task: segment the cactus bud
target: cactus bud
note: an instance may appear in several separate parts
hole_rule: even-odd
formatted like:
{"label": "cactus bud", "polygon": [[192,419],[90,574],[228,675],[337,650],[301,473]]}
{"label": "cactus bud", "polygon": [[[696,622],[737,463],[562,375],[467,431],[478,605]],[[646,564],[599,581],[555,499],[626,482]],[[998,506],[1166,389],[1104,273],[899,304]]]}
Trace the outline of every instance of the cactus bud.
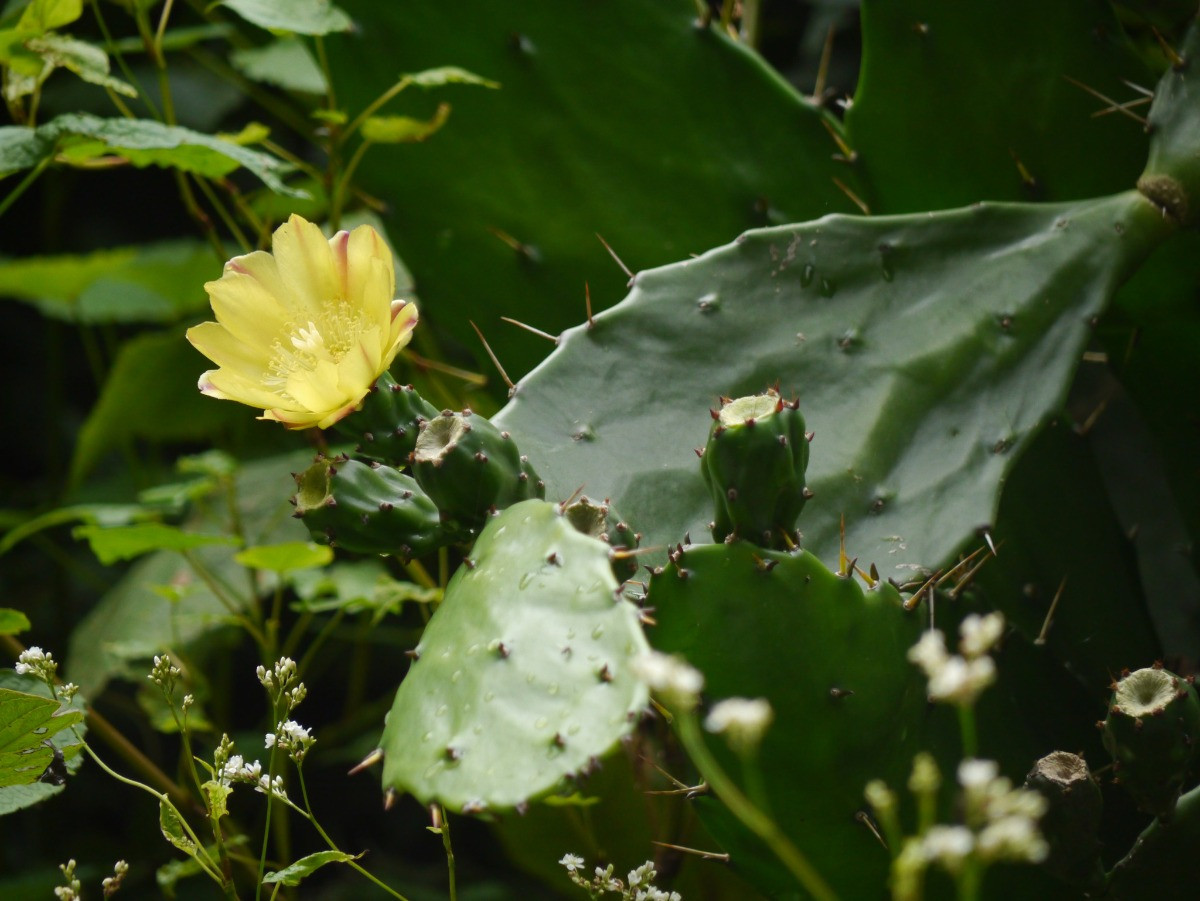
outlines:
{"label": "cactus bud", "polygon": [[442,523],[437,508],[413,478],[387,466],[373,466],[350,459],[332,461],[322,457],[297,477],[296,515],[305,522],[313,536],[354,552],[372,554],[390,554],[406,558],[421,556],[455,540],[458,536]]}
{"label": "cactus bud", "polygon": [[[577,531],[605,542],[616,551],[635,551],[640,543],[640,536],[631,529],[615,510],[607,498],[601,503],[584,496],[562,507],[562,512]],[[622,580],[627,580],[637,574],[637,560],[631,556],[613,560],[614,573]]]}
{"label": "cactus bud", "polygon": [[775,389],[763,393],[731,400],[722,397],[722,408],[715,412],[708,442],[701,457],[701,470],[713,498],[715,513],[712,530],[715,542],[740,538],[767,548],[785,548],[808,496],[805,480],[809,452],[804,420],[798,410],[798,403],[785,401]]}
{"label": "cactus bud", "polygon": [[412,386],[398,384],[388,373],[384,373],[366,395],[357,410],[333,425],[337,431],[356,443],[356,456],[398,467],[404,465],[415,448],[420,423],[438,416],[438,411],[422,398]]}
{"label": "cactus bud", "polygon": [[1141,809],[1164,820],[1172,816],[1176,802],[1197,758],[1197,740],[1200,736],[1200,707],[1195,688],[1187,681],[1157,665],[1124,675],[1116,685],[1104,725],[1103,740],[1113,759],[1117,777]]}
{"label": "cactus bud", "polygon": [[1037,761],[1025,780],[1025,787],[1036,791],[1046,799],[1048,807],[1038,826],[1049,845],[1049,855],[1045,862],[1047,870],[1066,883],[1088,889],[1097,889],[1102,886],[1105,878],[1098,835],[1103,809],[1102,795],[1084,759],[1076,754],[1063,751],[1055,751]]}

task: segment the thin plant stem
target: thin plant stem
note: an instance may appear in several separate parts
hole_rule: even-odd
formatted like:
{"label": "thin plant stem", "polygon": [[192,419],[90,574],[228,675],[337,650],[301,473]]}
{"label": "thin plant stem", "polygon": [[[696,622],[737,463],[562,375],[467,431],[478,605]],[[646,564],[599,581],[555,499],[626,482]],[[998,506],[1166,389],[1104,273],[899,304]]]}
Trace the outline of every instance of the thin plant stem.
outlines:
{"label": "thin plant stem", "polygon": [[957,708],[963,754],[964,759],[974,759],[977,755],[977,735],[973,707],[969,705],[959,704]]}
{"label": "thin plant stem", "polygon": [[47,156],[40,161],[25,176],[0,202],[0,217],[8,210],[38,178],[42,174],[52,161],[52,156]]}
{"label": "thin plant stem", "polygon": [[441,824],[440,829],[447,862],[449,893],[449,901],[457,901],[456,884],[456,873],[455,858],[452,847],[448,818],[444,807],[440,807],[440,818]]}
{"label": "thin plant stem", "polygon": [[254,248],[247,239],[244,233],[219,197],[212,189],[206,178],[196,177],[195,180],[197,185],[219,217],[237,242],[243,253],[249,253]]}
{"label": "thin plant stem", "polygon": [[774,821],[757,808],[724,772],[706,747],[694,710],[677,714],[676,723],[680,739],[685,749],[714,793],[738,820],[766,843],[809,894],[819,901],[835,901],[836,895],[799,849],[791,842]]}
{"label": "thin plant stem", "polygon": [[368,118],[405,89],[410,86],[412,82],[410,78],[405,77],[401,79],[390,88],[381,94],[355,117],[340,135],[339,142],[344,143],[362,124]]}
{"label": "thin plant stem", "polygon": [[[304,806],[302,813],[308,820],[331,850],[344,854],[337,845],[321,826],[312,810],[301,765],[297,764],[297,774]],[[347,860],[347,864],[381,889],[401,901],[409,901],[405,897],[380,880],[360,865],[354,860]]]}

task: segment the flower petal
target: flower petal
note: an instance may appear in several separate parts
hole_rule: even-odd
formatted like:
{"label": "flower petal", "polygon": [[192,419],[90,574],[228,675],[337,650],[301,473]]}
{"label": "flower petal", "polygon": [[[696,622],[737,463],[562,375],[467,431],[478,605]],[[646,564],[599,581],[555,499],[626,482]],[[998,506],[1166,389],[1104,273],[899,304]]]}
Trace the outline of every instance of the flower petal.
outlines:
{"label": "flower petal", "polygon": [[243,378],[233,371],[225,369],[208,371],[202,378],[201,390],[211,396],[233,400],[250,406],[263,408],[282,407],[295,408],[297,405],[288,401],[282,394],[264,387],[261,383]]}
{"label": "flower petal", "polygon": [[186,338],[194,347],[220,367],[233,370],[251,381],[264,381],[269,372],[270,358],[266,350],[240,341],[218,322],[204,322],[187,330]]}
{"label": "flower petal", "polygon": [[341,286],[330,245],[318,226],[293,214],[273,235],[273,251],[279,274],[285,288],[285,293],[281,300],[299,321],[320,321],[321,310],[340,296]]}
{"label": "flower petal", "polygon": [[288,376],[286,390],[299,406],[317,413],[323,414],[343,406],[346,400],[339,386],[339,373],[336,365],[329,360],[320,360],[312,370],[295,370]]}
{"label": "flower petal", "polygon": [[345,248],[346,260],[346,298],[368,312],[371,321],[386,313],[395,293],[394,263],[391,251],[379,233],[369,226],[360,226],[349,233]]}
{"label": "flower petal", "polygon": [[241,342],[268,352],[289,330],[289,314],[262,281],[242,270],[233,269],[228,266],[220,279],[206,283],[205,288],[210,298],[210,303],[219,323]]}

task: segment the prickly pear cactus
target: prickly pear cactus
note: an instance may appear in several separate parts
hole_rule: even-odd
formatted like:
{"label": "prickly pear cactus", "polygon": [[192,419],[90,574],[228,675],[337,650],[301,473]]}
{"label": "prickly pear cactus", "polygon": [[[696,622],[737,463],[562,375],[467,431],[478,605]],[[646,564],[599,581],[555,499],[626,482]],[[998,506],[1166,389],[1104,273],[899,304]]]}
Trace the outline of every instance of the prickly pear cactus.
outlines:
{"label": "prickly pear cactus", "polygon": [[764,393],[731,400],[723,397],[720,411],[711,411],[714,422],[701,457],[701,472],[712,496],[715,512],[712,530],[716,542],[740,537],[764,547],[782,548],[796,545],[795,526],[805,502],[811,494],[805,483],[809,452],[804,420],[799,412],[798,401],[787,402],[773,388]]}
{"label": "prickly pear cactus", "polygon": [[448,410],[422,423],[412,456],[412,472],[417,480],[437,505],[444,519],[456,521],[470,528],[481,527],[488,513],[522,500],[544,497],[544,485],[507,432],[500,431],[484,417],[475,415],[468,409],[459,414]]}
{"label": "prickly pear cactus", "polygon": [[597,760],[631,729],[648,700],[645,688],[630,672],[629,660],[648,649],[634,607],[622,599],[609,560],[608,545],[575,529],[558,505],[535,499],[513,505],[488,521],[465,564],[454,575],[417,648],[415,662],[399,688],[383,734],[384,786],[463,812],[510,809],[566,786],[596,765]]}
{"label": "prickly pear cactus", "polygon": [[308,469],[296,475],[295,516],[303,521],[315,538],[356,553],[396,555],[405,559],[423,555],[461,537],[442,523],[438,509],[413,478],[392,467],[376,463],[372,465],[346,458],[319,458]]}
{"label": "prickly pear cactus", "polygon": [[1102,722],[1104,743],[1112,755],[1115,776],[1143,810],[1165,820],[1172,816],[1182,788],[1193,770],[1200,744],[1200,702],[1191,680],[1186,680],[1156,665],[1126,674],[1115,684],[1107,718]]}
{"label": "prickly pear cactus", "polygon": [[[575,528],[582,533],[603,541],[619,553],[635,551],[640,544],[641,535],[637,533],[625,522],[607,499],[602,502],[591,499],[584,494],[564,506],[564,514]],[[636,557],[619,557],[614,555],[613,562],[614,571],[622,579],[632,578],[637,572]]]}
{"label": "prickly pear cactus", "polygon": [[399,467],[406,465],[415,447],[421,423],[437,417],[439,411],[422,398],[412,386],[399,384],[385,372],[371,389],[358,410],[334,425],[337,431],[356,442],[355,456]]}
{"label": "prickly pear cactus", "polygon": [[[812,553],[773,551],[737,540],[729,545],[677,546],[668,565],[651,576],[647,600],[658,623],[649,636],[656,649],[682,655],[705,674],[709,701],[730,697],[767,698],[776,714],[756,758],[773,817],[843,898],[875,897],[886,880],[889,855],[856,813],[863,807],[862,788],[873,777],[903,782],[911,765],[925,698],[924,681],[906,659],[907,649],[917,641],[922,625],[918,613],[904,611],[898,591],[884,581],[865,591],[855,579],[830,572]],[[731,855],[731,864],[764,891],[795,890],[795,882],[715,803],[700,807],[706,826]],[[741,773],[741,763],[715,738],[710,746],[729,773]]]}

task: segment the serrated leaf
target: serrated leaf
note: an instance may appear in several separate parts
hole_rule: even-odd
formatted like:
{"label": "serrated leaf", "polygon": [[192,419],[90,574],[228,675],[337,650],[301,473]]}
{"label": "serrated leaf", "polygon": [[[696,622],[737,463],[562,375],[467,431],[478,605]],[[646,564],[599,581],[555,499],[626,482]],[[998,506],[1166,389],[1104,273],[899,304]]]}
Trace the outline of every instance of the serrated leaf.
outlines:
{"label": "serrated leaf", "polygon": [[299,885],[303,879],[319,868],[331,863],[339,863],[355,860],[363,855],[354,855],[344,852],[331,850],[314,853],[298,860],[282,870],[269,872],[263,876],[263,882],[269,884],[280,883],[284,885],[293,886]]}
{"label": "serrated leaf", "polygon": [[230,56],[230,63],[249,79],[290,90],[314,94],[324,94],[328,87],[324,74],[303,42],[294,38],[284,38],[260,47],[235,49]]}
{"label": "serrated leaf", "polygon": [[35,783],[54,759],[54,750],[46,742],[57,733],[82,721],[82,713],[63,709],[59,701],[5,688],[0,688],[0,788]]}
{"label": "serrated leaf", "polygon": [[[0,816],[35,805],[63,791],[65,786],[49,781],[14,785],[0,788]],[[62,705],[53,699],[48,688],[43,682],[28,675],[19,675],[9,669],[0,671],[0,688],[37,697],[56,704],[60,711],[68,711],[82,719],[86,703],[82,694],[77,694],[69,706]],[[53,748],[43,748],[53,760],[55,748],[61,753],[68,774],[78,772],[83,760],[81,738],[86,732],[86,720],[79,719],[70,729],[60,729],[48,739]]]}
{"label": "serrated leaf", "polygon": [[190,533],[164,523],[141,523],[124,527],[108,528],[91,525],[77,527],[72,533],[74,537],[88,541],[93,552],[103,565],[131,559],[157,550],[184,551],[214,545],[236,545],[240,541],[234,536]]}
{"label": "serrated leaf", "polygon": [[207,296],[197,287],[218,272],[210,247],[192,240],[178,240],[130,247],[113,248],[82,255],[52,255],[0,260],[0,294],[30,303],[46,316],[78,323],[135,322],[172,322],[207,308]]}
{"label": "serrated leaf", "polygon": [[368,117],[361,125],[361,137],[367,141],[381,143],[406,143],[423,141],[442,128],[449,116],[450,112],[449,104],[439,104],[436,114],[427,121],[398,115]]}
{"label": "serrated leaf", "polygon": [[[795,226],[751,232],[735,243],[686,262],[639,274],[627,301],[567,334],[546,362],[518,385],[512,402],[494,420],[513,434],[547,483],[548,495],[568,496],[580,483],[614,502],[650,545],[671,546],[687,532],[702,537],[713,512],[692,449],[704,444],[716,398],[756,393],[777,382],[785,393],[797,392],[808,427],[816,433],[807,477],[814,494],[799,522],[807,548],[825,560],[838,559],[840,518],[845,515],[847,552],[904,583],[943,563],[995,517],[1000,487],[1017,454],[1061,403],[1095,317],[1118,285],[1171,228],[1144,197],[1133,192],[1074,205],[992,205],[907,217],[830,217]],[[654,385],[654,403],[629,404],[649,383]]]}
{"label": "serrated leaf", "polygon": [[348,15],[328,0],[294,0],[286,4],[281,4],[276,0],[222,0],[221,5],[230,9],[249,22],[270,31],[309,35],[323,35],[335,32],[348,31],[354,26]]}
{"label": "serrated leaf", "polygon": [[236,554],[234,559],[240,564],[250,568],[281,573],[324,566],[333,561],[333,552],[330,547],[309,542],[288,542],[282,544],[257,546],[248,548]]}
{"label": "serrated leaf", "polygon": [[211,780],[202,784],[202,788],[211,819],[218,820],[228,814],[227,801],[232,792],[232,787]]}
{"label": "serrated leaf", "polygon": [[13,126],[0,127],[0,176],[33,167],[45,159],[61,153],[66,160],[82,162],[104,153],[120,155],[137,167],[156,166],[173,168],[211,178],[221,177],[243,167],[277,193],[294,197],[306,196],[283,183],[282,177],[293,170],[291,165],[266,153],[249,149],[194,130],[141,119],[105,119],[88,114],[63,114],[39,127]]}
{"label": "serrated leaf", "polygon": [[14,635],[30,630],[31,624],[26,614],[21,611],[10,608],[0,608],[0,635]]}

